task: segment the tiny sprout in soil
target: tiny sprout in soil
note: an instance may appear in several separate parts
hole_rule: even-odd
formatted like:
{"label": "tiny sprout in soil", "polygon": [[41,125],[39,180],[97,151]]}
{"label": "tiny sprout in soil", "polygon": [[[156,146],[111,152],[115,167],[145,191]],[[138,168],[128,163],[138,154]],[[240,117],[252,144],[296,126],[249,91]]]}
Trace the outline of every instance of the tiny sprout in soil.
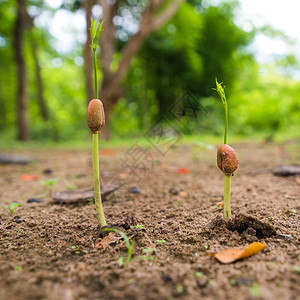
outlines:
{"label": "tiny sprout in soil", "polygon": [[102,28],[103,21],[100,25],[99,21],[91,20],[91,26],[90,30],[91,38],[91,46],[93,53],[94,77],[95,98],[89,102],[87,113],[87,121],[89,129],[92,133],[93,139],[92,138],[93,175],[94,195],[95,201],[98,220],[101,226],[106,226],[106,222],[102,205],[100,186],[99,158],[98,147],[98,135],[105,124],[105,116],[102,101],[98,99],[98,91],[97,72],[96,55],[96,51]]}
{"label": "tiny sprout in soil", "polygon": [[231,215],[230,199],[231,177],[238,166],[238,161],[236,153],[233,148],[228,145],[227,146],[228,126],[228,110],[227,101],[224,89],[221,84],[216,81],[216,89],[215,89],[218,93],[221,99],[224,106],[225,116],[224,142],[217,150],[217,164],[220,169],[225,175],[224,188],[224,214],[226,222],[230,219]]}
{"label": "tiny sprout in soil", "polygon": [[[120,230],[112,228],[104,228],[101,230],[106,231],[112,231],[118,234],[124,239],[126,246],[128,250],[127,257],[125,264],[125,268],[127,268],[132,259],[132,255],[135,242],[134,240],[131,244],[129,240],[129,239],[125,233]],[[120,257],[118,261],[119,265],[123,265],[123,258]]]}
{"label": "tiny sprout in soil", "polygon": [[54,179],[50,179],[45,181],[41,181],[42,185],[45,187],[47,187],[52,188],[58,181],[58,179],[56,178],[52,178]]}
{"label": "tiny sprout in soil", "polygon": [[5,205],[4,208],[8,208],[10,212],[11,215],[13,215],[13,214],[16,209],[16,208],[20,207],[20,204],[15,202],[12,202],[10,206]]}

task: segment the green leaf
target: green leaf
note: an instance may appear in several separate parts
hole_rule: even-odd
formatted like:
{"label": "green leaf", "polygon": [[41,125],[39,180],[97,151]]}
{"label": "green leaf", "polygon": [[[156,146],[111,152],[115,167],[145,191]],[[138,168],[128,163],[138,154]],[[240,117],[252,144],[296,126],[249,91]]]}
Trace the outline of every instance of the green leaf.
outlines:
{"label": "green leaf", "polygon": [[213,89],[216,90],[220,97],[224,105],[225,104],[227,103],[225,92],[223,86],[222,88],[222,83],[218,83],[217,80],[216,78],[216,88]]}
{"label": "green leaf", "polygon": [[122,256],[119,256],[118,262],[119,266],[123,266],[124,260]]}
{"label": "green leaf", "polygon": [[11,207],[10,205],[9,209],[11,213],[12,214],[17,207],[20,207],[20,204],[15,202],[12,202]]}
{"label": "green leaf", "polygon": [[99,21],[97,21],[97,26],[96,39],[95,37],[96,44],[98,43],[100,36],[100,35],[102,31],[102,26],[104,21],[103,20],[100,24]]}
{"label": "green leaf", "polygon": [[95,26],[96,18],[95,20],[91,19],[91,26],[90,30],[91,34],[91,39],[93,43],[93,39],[95,38],[96,34],[96,30]]}

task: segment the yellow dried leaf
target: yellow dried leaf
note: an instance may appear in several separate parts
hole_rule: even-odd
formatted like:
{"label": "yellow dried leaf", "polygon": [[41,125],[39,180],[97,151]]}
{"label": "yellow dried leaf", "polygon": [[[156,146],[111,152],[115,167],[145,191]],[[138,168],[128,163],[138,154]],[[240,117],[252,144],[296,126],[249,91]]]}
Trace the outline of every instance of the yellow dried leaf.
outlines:
{"label": "yellow dried leaf", "polygon": [[249,245],[245,250],[241,249],[228,249],[215,254],[213,253],[208,252],[208,254],[214,257],[221,262],[225,264],[227,263],[231,263],[237,260],[243,259],[247,257],[252,256],[267,247],[263,244],[258,242],[254,242]]}

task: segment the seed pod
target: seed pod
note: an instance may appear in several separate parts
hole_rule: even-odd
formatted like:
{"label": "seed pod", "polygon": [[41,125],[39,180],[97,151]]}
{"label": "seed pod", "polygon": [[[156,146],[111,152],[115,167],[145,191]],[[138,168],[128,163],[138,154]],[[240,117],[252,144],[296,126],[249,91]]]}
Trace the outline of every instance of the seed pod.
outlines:
{"label": "seed pod", "polygon": [[101,129],[105,124],[105,115],[103,105],[101,100],[97,99],[94,99],[89,102],[87,113],[87,120],[88,126],[93,134],[94,133],[101,131]]}
{"label": "seed pod", "polygon": [[226,144],[220,145],[217,151],[217,164],[219,168],[225,175],[229,175],[234,173],[238,166],[238,162],[237,155],[233,148]]}

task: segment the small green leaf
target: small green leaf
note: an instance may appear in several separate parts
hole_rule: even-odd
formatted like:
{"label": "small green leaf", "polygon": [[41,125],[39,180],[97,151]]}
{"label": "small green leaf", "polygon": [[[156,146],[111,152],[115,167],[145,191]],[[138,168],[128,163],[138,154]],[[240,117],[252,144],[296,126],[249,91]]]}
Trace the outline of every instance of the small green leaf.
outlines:
{"label": "small green leaf", "polygon": [[201,272],[196,272],[195,275],[198,279],[199,278],[203,276],[203,273]]}
{"label": "small green leaf", "polygon": [[15,266],[12,268],[16,271],[19,271],[23,269],[22,266]]}
{"label": "small green leaf", "polygon": [[300,273],[300,267],[296,265],[294,267],[293,265],[293,270],[297,272],[298,273]]}
{"label": "small green leaf", "polygon": [[91,19],[91,28],[90,26],[91,40],[93,41],[96,35],[96,30],[95,26],[96,18],[95,20]]}
{"label": "small green leaf", "polygon": [[236,284],[236,280],[232,279],[230,279],[230,284],[231,286],[235,286]]}
{"label": "small green leaf", "polygon": [[261,288],[259,284],[257,283],[252,283],[254,284],[250,287],[249,292],[252,296],[260,298],[258,297],[262,297]]}
{"label": "small green leaf", "polygon": [[95,39],[96,43],[98,43],[100,36],[100,35],[102,31],[102,26],[104,21],[102,21],[100,25],[99,21],[97,21],[97,30]]}
{"label": "small green leaf", "polygon": [[20,204],[15,202],[12,202],[9,208],[11,214],[13,214],[14,210],[19,207],[20,207]]}
{"label": "small green leaf", "polygon": [[124,260],[122,256],[119,256],[118,262],[119,266],[123,266]]}
{"label": "small green leaf", "polygon": [[178,285],[177,288],[177,292],[179,293],[183,293],[184,291],[184,287],[182,285]]}
{"label": "small green leaf", "polygon": [[46,187],[51,187],[55,185],[58,181],[58,178],[54,178],[50,179],[46,181],[41,181],[43,186]]}

